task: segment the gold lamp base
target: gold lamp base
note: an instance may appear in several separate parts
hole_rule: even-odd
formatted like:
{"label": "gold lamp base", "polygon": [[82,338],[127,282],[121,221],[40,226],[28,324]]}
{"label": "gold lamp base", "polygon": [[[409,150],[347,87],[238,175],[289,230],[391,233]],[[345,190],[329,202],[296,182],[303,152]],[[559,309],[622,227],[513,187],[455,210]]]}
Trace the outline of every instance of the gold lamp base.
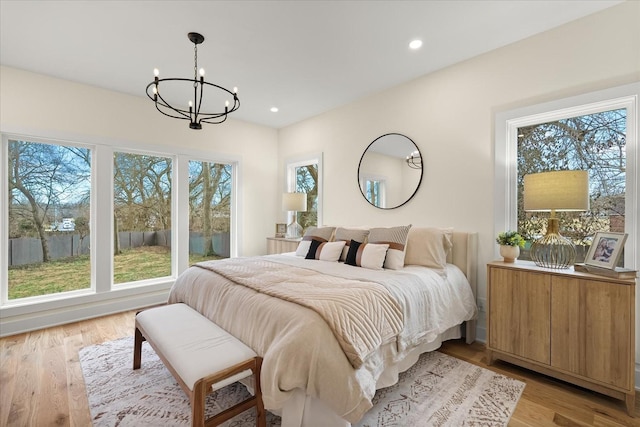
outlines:
{"label": "gold lamp base", "polygon": [[559,220],[556,218],[549,218],[547,228],[547,232],[545,236],[537,240],[531,245],[530,256],[534,263],[538,266],[549,268],[562,269],[568,268],[574,264],[576,256],[576,249],[572,242],[559,234]]}

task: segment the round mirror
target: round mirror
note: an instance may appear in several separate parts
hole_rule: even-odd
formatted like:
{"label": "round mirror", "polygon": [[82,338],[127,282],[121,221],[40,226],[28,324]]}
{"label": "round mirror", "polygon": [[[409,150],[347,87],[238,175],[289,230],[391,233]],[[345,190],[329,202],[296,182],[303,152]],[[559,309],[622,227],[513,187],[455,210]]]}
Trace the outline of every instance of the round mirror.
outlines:
{"label": "round mirror", "polygon": [[383,209],[392,209],[401,206],[410,200],[417,191],[420,185],[422,177],[422,156],[416,144],[409,138],[402,134],[390,133],[381,136],[373,141],[364,152],[361,158],[358,169],[358,180],[360,191],[368,202],[374,206]]}

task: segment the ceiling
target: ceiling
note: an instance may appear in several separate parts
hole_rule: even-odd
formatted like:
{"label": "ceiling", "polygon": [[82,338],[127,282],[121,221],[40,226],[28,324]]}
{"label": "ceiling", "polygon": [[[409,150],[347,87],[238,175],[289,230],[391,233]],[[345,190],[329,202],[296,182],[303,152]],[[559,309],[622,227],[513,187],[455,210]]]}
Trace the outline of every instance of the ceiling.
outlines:
{"label": "ceiling", "polygon": [[[0,0],[0,64],[144,97],[146,85],[153,79],[153,69],[157,67],[163,77],[193,78],[193,45],[186,37],[191,30],[203,34],[207,40],[198,48],[198,62],[206,71],[206,80],[230,88],[238,86],[241,107],[232,117],[276,128],[280,128],[500,47],[617,4],[622,1],[531,0],[463,1],[99,1]],[[413,52],[407,44],[415,38],[424,40],[423,46]],[[274,106],[280,108],[276,114],[269,110]]]}

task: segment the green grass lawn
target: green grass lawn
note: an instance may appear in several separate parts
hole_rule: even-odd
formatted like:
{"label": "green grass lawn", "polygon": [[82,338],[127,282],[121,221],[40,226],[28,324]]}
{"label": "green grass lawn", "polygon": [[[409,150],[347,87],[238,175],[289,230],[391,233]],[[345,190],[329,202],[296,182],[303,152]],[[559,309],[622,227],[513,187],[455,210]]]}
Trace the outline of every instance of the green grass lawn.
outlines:
{"label": "green grass lawn", "polygon": [[[34,264],[12,267],[8,270],[9,300],[89,288],[91,282],[90,259],[88,254],[76,257],[58,260],[47,263]],[[125,250],[114,258],[114,285],[135,281],[160,277],[171,276],[171,269],[170,248],[161,246],[145,246],[132,249]],[[190,255],[190,264],[213,258],[197,255]]]}

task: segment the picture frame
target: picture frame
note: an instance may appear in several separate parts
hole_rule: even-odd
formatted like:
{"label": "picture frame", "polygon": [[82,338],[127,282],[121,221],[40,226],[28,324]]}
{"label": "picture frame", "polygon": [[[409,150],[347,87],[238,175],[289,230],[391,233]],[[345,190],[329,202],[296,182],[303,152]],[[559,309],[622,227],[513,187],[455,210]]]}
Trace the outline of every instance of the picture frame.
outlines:
{"label": "picture frame", "polygon": [[596,232],[592,243],[585,258],[584,264],[608,269],[615,270],[627,237],[627,233],[605,232]]}
{"label": "picture frame", "polygon": [[276,223],[276,228],[275,237],[278,238],[282,238],[286,237],[287,225],[288,224],[282,223]]}

